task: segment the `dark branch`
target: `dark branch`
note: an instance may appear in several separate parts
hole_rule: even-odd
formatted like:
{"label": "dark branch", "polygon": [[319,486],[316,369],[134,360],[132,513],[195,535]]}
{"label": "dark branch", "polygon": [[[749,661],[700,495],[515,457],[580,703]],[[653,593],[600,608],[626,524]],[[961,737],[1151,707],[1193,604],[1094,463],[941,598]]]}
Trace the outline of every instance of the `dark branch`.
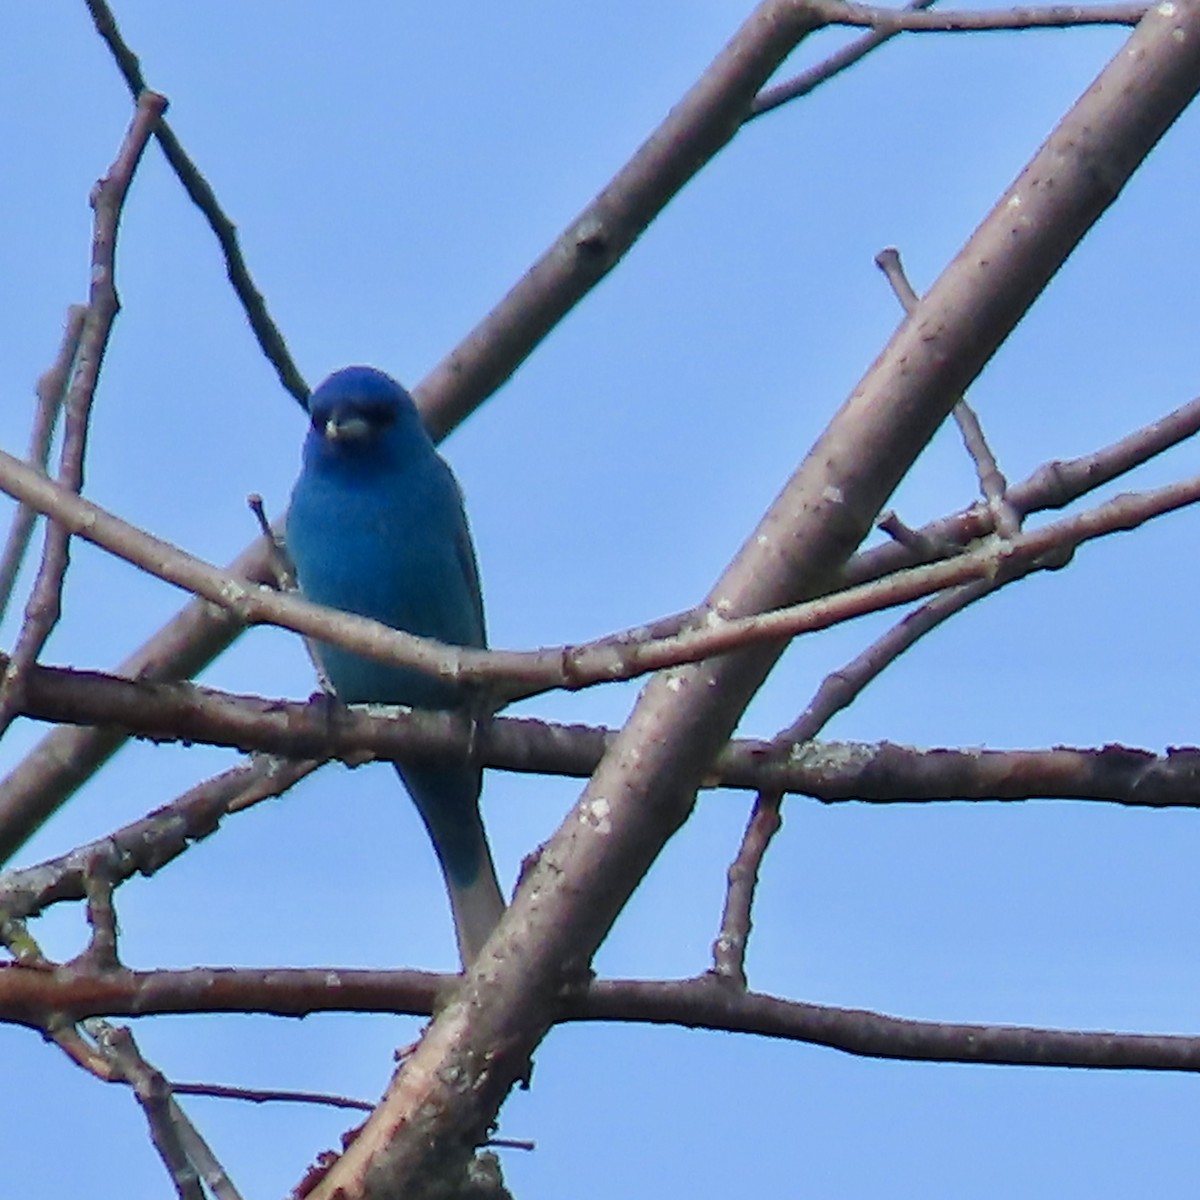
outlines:
{"label": "dark branch", "polygon": [[[115,284],[115,252],[120,219],[127,193],[146,145],[167,106],[166,98],[151,92],[143,93],[115,161],[93,190],[90,200],[95,213],[91,260],[89,302],[74,358],[73,376],[67,391],[65,429],[59,469],[59,485],[70,493],[78,493],[82,487],[89,417],[100,370],[119,305]],[[60,618],[62,589],[69,562],[69,528],[51,520],[46,524],[43,555],[14,650],[0,685],[0,737],[19,708],[26,675]]]}
{"label": "dark branch", "polygon": [[[220,206],[214,191],[181,145],[165,120],[157,131],[157,138],[166,158],[191,199],[208,221],[224,255],[228,276],[264,355],[273,365],[284,388],[304,407],[310,390],[290,355],[283,337],[267,310],[263,296],[256,288],[239,246],[236,227]],[[138,58],[123,40],[112,12],[105,0],[86,0],[97,31],[108,47],[135,101],[147,89]]]}
{"label": "dark branch", "polygon": [[[53,434],[73,370],[87,307],[73,304],[68,310],[66,325],[60,347],[53,364],[39,380],[36,389],[37,404],[31,430],[27,462],[43,471],[47,467]],[[5,614],[31,538],[37,514],[25,505],[20,505],[15,515],[0,561],[0,618]]]}
{"label": "dark branch", "polygon": [[[806,1003],[730,988],[710,975],[684,980],[602,980],[558,1003],[555,1022],[609,1021],[674,1025],[717,1031],[747,1033],[828,1047],[860,1056],[918,1061],[1200,1072],[1200,1037],[1072,1031],[1012,1026],[914,1021],[870,1011]],[[0,964],[0,1019],[41,1029],[42,1014],[53,1011],[75,1021],[94,1014],[128,1017],[158,1014],[255,1013],[297,1018],[320,1012],[389,1013],[428,1017],[461,983],[461,977],[420,971],[378,971],[325,968],[218,969],[204,968],[139,972],[126,970],[89,974]]]}

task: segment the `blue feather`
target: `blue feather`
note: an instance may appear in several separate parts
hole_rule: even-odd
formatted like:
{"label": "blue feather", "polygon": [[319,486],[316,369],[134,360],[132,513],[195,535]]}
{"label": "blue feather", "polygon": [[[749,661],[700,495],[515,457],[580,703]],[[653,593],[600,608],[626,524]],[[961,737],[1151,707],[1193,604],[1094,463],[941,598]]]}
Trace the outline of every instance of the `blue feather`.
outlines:
{"label": "blue feather", "polygon": [[[333,374],[313,392],[309,404],[311,424],[286,523],[286,541],[302,593],[314,602],[367,616],[403,630],[460,646],[485,647],[486,633],[478,569],[460,491],[449,467],[437,454],[408,392],[388,376],[370,367],[348,367]],[[480,769],[472,763],[426,763],[396,766],[427,826],[447,882],[463,963],[470,964],[504,909],[479,812]],[[316,653],[340,700],[346,703],[388,703],[447,710],[463,704],[454,687],[415,671],[382,664],[320,642]]]}

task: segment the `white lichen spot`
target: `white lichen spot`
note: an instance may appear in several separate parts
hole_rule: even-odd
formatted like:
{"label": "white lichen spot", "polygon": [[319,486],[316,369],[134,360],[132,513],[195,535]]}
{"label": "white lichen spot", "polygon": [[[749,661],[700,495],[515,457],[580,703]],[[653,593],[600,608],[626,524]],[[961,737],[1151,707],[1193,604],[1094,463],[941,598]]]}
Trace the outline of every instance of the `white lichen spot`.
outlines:
{"label": "white lichen spot", "polygon": [[708,611],[705,617],[705,624],[711,628],[719,626],[724,623],[725,615],[732,609],[732,603],[726,596],[718,599],[712,609]]}
{"label": "white lichen spot", "polygon": [[604,228],[602,223],[596,216],[589,216],[579,222],[574,231],[574,239],[577,246],[599,241],[603,238]]}
{"label": "white lichen spot", "polygon": [[1171,36],[1172,40],[1177,43],[1183,43],[1186,39],[1185,31],[1177,27],[1172,31]]}
{"label": "white lichen spot", "polygon": [[755,539],[756,545],[761,547],[769,544],[770,540],[766,534],[760,532]]}
{"label": "white lichen spot", "polygon": [[234,604],[240,603],[246,599],[248,595],[248,590],[236,581],[230,580],[222,584],[220,591],[221,596],[228,602]]}
{"label": "white lichen spot", "polygon": [[802,768],[815,770],[826,769],[835,772],[862,769],[870,764],[875,754],[875,748],[863,743],[807,742],[792,747],[789,757],[793,763]]}
{"label": "white lichen spot", "polygon": [[[1156,12],[1161,16],[1169,18],[1175,16],[1177,12],[1177,7],[1173,0],[1165,0],[1156,7]],[[1181,34],[1181,30],[1176,32]]]}
{"label": "white lichen spot", "polygon": [[325,975],[325,986],[332,988],[340,988],[342,985],[342,980],[340,974],[335,971],[327,971]]}
{"label": "white lichen spot", "polygon": [[612,827],[610,818],[611,810],[609,802],[604,797],[599,797],[583,808],[580,818],[599,833],[605,835],[611,833]]}
{"label": "white lichen spot", "polygon": [[672,672],[667,680],[666,685],[670,691],[677,693],[682,690],[684,681],[679,672]]}
{"label": "white lichen spot", "polygon": [[1022,204],[1022,199],[1020,194],[1014,193],[1008,199],[1006,203],[1006,207],[1013,210],[1020,208]]}
{"label": "white lichen spot", "polygon": [[831,503],[840,504],[844,503],[844,495],[842,489],[834,485],[830,484],[825,486],[822,492],[823,499]]}
{"label": "white lichen spot", "polygon": [[411,706],[396,704],[390,704],[378,702],[368,702],[347,705],[352,711],[359,712],[372,717],[385,718],[392,718],[398,715],[410,714],[414,711]]}
{"label": "white lichen spot", "polygon": [[86,511],[81,516],[79,522],[79,528],[80,532],[92,530],[95,526],[97,522],[96,514],[91,511]]}

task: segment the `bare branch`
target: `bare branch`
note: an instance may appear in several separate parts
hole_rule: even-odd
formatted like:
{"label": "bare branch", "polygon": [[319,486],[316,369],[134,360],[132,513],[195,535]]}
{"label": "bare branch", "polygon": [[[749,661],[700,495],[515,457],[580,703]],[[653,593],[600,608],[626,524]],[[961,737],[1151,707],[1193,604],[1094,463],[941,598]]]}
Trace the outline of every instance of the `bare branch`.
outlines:
{"label": "bare branch", "polygon": [[719,598],[706,621],[671,638],[645,643],[609,638],[588,645],[528,651],[477,650],[446,646],[355,615],[329,609],[234,577],[59,487],[12,456],[0,451],[0,488],[59,522],[66,529],[159,577],[223,606],[245,623],[272,623],[394,665],[409,666],[461,686],[486,687],[492,696],[513,698],[556,687],[575,689],[703,660],[735,650],[812,632],[976,579],[1009,581],[1039,570],[1061,568],[1079,544],[1135,526],[1200,500],[1200,476],[1148,492],[1124,494],[1096,508],[958,557],[901,572],[888,578],[814,600],[744,617],[724,616],[730,607]]}
{"label": "bare branch", "polygon": [[997,10],[938,11],[934,12],[845,3],[840,0],[812,0],[813,6],[827,24],[861,26],[887,32],[957,32],[1012,31],[1099,25],[1135,26],[1145,15],[1149,5],[1137,4],[1021,6]]}
{"label": "bare branch", "polygon": [[832,717],[849,706],[875,678],[918,640],[972,603],[991,594],[1003,584],[997,580],[982,580],[945,591],[906,616],[848,664],[827,676],[822,682],[813,699],[797,721],[775,737],[774,744],[788,754],[793,747],[815,738]]}
{"label": "bare branch", "polygon": [[[1084,495],[1116,479],[1200,431],[1200,398],[1195,398],[1156,421],[1095,452],[1065,461],[1057,460],[1041,465],[1024,481],[1008,489],[1007,497],[1022,519],[1033,512],[1064,508]],[[846,587],[882,577],[919,562],[946,556],[953,548],[965,546],[994,532],[992,513],[985,505],[978,505],[934,521],[907,536],[898,536],[890,526],[886,531],[896,537],[896,544],[878,546],[854,555],[839,574],[838,586]]]}
{"label": "bare branch", "polygon": [[753,1033],[819,1045],[866,1057],[918,1061],[1200,1072],[1200,1037],[1071,1031],[1013,1026],[958,1024],[909,1020],[874,1012],[790,1001],[728,988],[710,976],[680,981],[598,981],[578,1004],[586,1018],[679,1024],[690,1027]]}
{"label": "bare branch", "polygon": [[719,932],[712,949],[714,977],[743,991],[747,988],[745,956],[752,925],[752,909],[762,861],[768,846],[781,826],[781,792],[760,792],[756,799],[737,855],[728,870],[726,898]]}
{"label": "bare branch", "polygon": [[[1073,1031],[1028,1027],[915,1021],[870,1011],[807,1003],[732,989],[710,975],[684,980],[601,980],[556,999],[551,1023],[605,1021],[658,1024],[753,1034],[828,1047],[861,1056],[916,1061],[1200,1072],[1200,1038],[1193,1036]],[[295,1017],[321,1012],[372,1012],[427,1016],[441,1008],[461,983],[461,976],[407,970],[379,971],[332,968],[190,969],[72,974],[0,964],[0,1019],[41,1030],[37,1014],[54,1010],[75,1021],[100,1012],[115,1016],[199,1013],[257,1013]]]}
{"label": "bare branch", "polygon": [[150,876],[217,829],[223,817],[285,792],[318,765],[312,762],[287,762],[265,757],[257,757],[189,790],[171,803],[101,839],[79,847],[66,854],[32,866],[0,875],[0,920],[19,920],[36,914],[55,902],[87,898],[95,876],[100,872],[110,887],[136,875]]}
{"label": "bare branch", "polygon": [[454,426],[484,397],[502,385],[564,315],[612,269],[668,203],[738,132],[760,87],[801,40],[822,22],[806,3],[760,5],[738,36],[739,54],[721,54],[593,201],[577,216],[491,312],[413,391],[436,438]]}
{"label": "bare branch", "polygon": [[[290,355],[283,337],[267,310],[263,296],[256,288],[239,246],[236,227],[221,207],[212,188],[183,148],[166,122],[162,120],[155,134],[166,158],[191,199],[208,221],[224,255],[228,276],[264,355],[274,367],[282,385],[302,406],[306,406],[309,389]],[[147,89],[138,58],[123,40],[112,12],[105,0],[86,0],[97,31],[108,47],[136,102]]]}
{"label": "bare branch", "polygon": [[[1005,750],[920,749],[896,745],[807,741],[782,755],[777,742],[737,740],[722,749],[701,787],[793,793],[828,802],[906,803],[1064,799],[1111,802],[1136,807],[1200,807],[1200,750],[1172,748],[1163,756],[1117,745],[1099,749]],[[155,737],[158,727],[170,729],[169,737],[221,745],[256,743],[284,750],[297,744],[323,755],[360,759],[365,748],[386,759],[463,754],[468,733],[445,714],[403,711],[387,716],[360,711],[346,712],[330,725],[309,705],[232,696],[183,685],[163,686],[37,667],[29,683],[34,717],[80,720],[116,720],[138,734]],[[52,860],[0,875],[0,920],[30,917],[52,903],[85,897],[87,871],[99,860],[114,883],[138,873],[149,876],[214,830],[224,816],[282,792],[320,764],[260,758],[197,786],[171,804],[108,836]],[[479,763],[489,768],[589,778],[617,734],[606,727],[560,726],[525,718],[496,718],[476,734]]]}
{"label": "bare branch", "polygon": [[113,1071],[110,1081],[120,1080],[129,1083],[146,1117],[152,1140],[174,1184],[180,1200],[205,1200],[204,1184],[208,1184],[217,1200],[241,1200],[240,1195],[201,1136],[174,1100],[171,1086],[161,1072],[143,1058],[128,1028],[111,1026],[107,1021],[93,1019],[84,1023],[88,1033],[95,1038],[98,1051],[109,1063]]}
{"label": "bare branch", "polygon": [[[480,324],[416,389],[432,428],[447,430],[471,407],[484,399],[493,380],[507,378],[544,333],[598,280],[583,257],[568,253],[561,267],[574,280],[544,291],[529,287],[514,293]],[[121,737],[106,730],[55,730],[0,783],[0,862],[9,855],[120,745]],[[118,668],[123,674],[160,679],[188,678],[208,663],[240,634],[241,625],[209,604],[194,603],[187,606]],[[747,121],[795,95],[805,94],[891,35],[874,31],[795,81],[761,93],[746,110]],[[862,554],[848,566],[847,580],[857,583],[909,564],[893,546]],[[988,531],[988,513],[975,510],[936,524],[938,537],[956,535],[961,544]],[[230,573],[256,580],[269,581],[261,542],[248,547],[230,567]],[[143,87],[137,62],[123,42],[109,41],[132,88]],[[1038,506],[1037,495],[1063,495],[1055,479],[1043,478],[1029,491],[1027,512]],[[1096,461],[1097,475],[1080,492],[1128,469]],[[114,29],[110,13],[98,3],[92,6],[93,16]],[[634,205],[651,222],[662,206],[639,203]],[[559,298],[561,309],[548,313],[541,303],[550,292]],[[648,170],[641,182],[651,191],[658,185],[660,176]],[[535,333],[523,339],[506,331],[535,325]],[[455,375],[456,365],[473,364],[470,373]],[[608,193],[608,189],[584,213],[585,218]],[[304,390],[302,381],[291,390],[299,398]],[[693,145],[693,138],[680,139],[680,147]],[[555,247],[570,250],[560,237]],[[546,265],[553,250],[538,261]],[[1050,499],[1049,506],[1067,502]]]}
{"label": "bare branch", "polygon": [[171,1086],[175,1095],[197,1095],[215,1098],[238,1100],[256,1104],[273,1103],[299,1103],[369,1112],[375,1108],[374,1103],[326,1093],[279,1089],[255,1089],[205,1083],[184,1083],[176,1081]]}
{"label": "bare branch", "polygon": [[[847,69],[900,32],[896,29],[876,29],[855,40],[817,65],[801,72],[786,82],[764,89],[756,97],[746,118],[748,122],[790,101],[800,98]],[[913,0],[904,7],[910,11],[919,11],[932,7],[936,0]]]}
{"label": "bare branch", "polygon": [[[887,667],[919,639],[954,614],[1002,586],[997,581],[981,581],[945,591],[903,619],[846,666],[826,676],[807,708],[796,721],[772,740],[776,755],[788,756],[801,745],[812,740],[835,714],[843,710]],[[718,977],[731,979],[744,989],[747,985],[744,967],[745,954],[752,923],[752,911],[761,867],[767,848],[781,826],[782,791],[759,792],[737,854],[729,869],[726,898],[719,933],[713,948],[713,971]]]}
{"label": "bare branch", "polygon": [[[151,92],[143,92],[116,160],[92,191],[91,201],[95,214],[91,261],[89,304],[74,358],[74,374],[66,397],[66,421],[59,473],[59,486],[76,494],[81,489],[89,416],[101,365],[119,305],[115,284],[115,250],[120,217],[129,187],[146,145],[166,108],[166,98]],[[62,588],[69,557],[69,530],[55,522],[47,522],[43,555],[18,639],[0,684],[0,737],[7,728],[20,704],[24,676],[42,649],[60,616]]]}
{"label": "bare branch", "polygon": [[[713,611],[733,619],[794,603],[823,587],[858,544],[890,492],[962,393],[1074,247],[1200,87],[1200,3],[1185,0],[1154,9],[1053,133],[888,344],[707,597]],[[548,1028],[547,1010],[566,982],[581,972],[663,845],[690,815],[696,787],[783,647],[778,642],[655,675],[561,829],[547,844],[463,982],[395,1077],[386,1098],[311,1197],[327,1200],[340,1188],[377,1195],[416,1192],[431,1177],[457,1176],[513,1085],[527,1074],[529,1058]],[[780,7],[768,5],[751,19],[782,17]]]}
{"label": "bare branch", "polygon": [[[1006,499],[1007,483],[989,446],[977,415],[962,395],[954,405],[953,413],[966,449],[975,466],[980,489],[992,512],[995,532],[1004,538],[1011,538],[1020,531],[1020,517]],[[875,261],[886,277],[906,314],[910,314],[920,301],[911,285],[904,270],[899,253],[895,248],[886,248],[876,256]]]}
{"label": "bare branch", "polygon": [[[36,390],[37,403],[26,461],[43,470],[47,467],[54,430],[72,372],[87,308],[81,305],[72,305],[68,310],[65,330],[56,359],[48,371],[39,379]],[[0,618],[6,611],[34,529],[36,513],[22,504],[17,510],[0,561]]]}
{"label": "bare branch", "polygon": [[[0,864],[8,860],[83,782],[87,780],[125,741],[124,733],[106,724],[90,728],[57,728],[47,735],[0,783]],[[243,626],[229,612],[205,601],[192,600],[163,629],[118,666],[117,672],[130,678],[161,679],[187,678],[196,673],[232,641]],[[268,555],[262,542],[256,543],[225,569],[229,575],[271,585]]]}

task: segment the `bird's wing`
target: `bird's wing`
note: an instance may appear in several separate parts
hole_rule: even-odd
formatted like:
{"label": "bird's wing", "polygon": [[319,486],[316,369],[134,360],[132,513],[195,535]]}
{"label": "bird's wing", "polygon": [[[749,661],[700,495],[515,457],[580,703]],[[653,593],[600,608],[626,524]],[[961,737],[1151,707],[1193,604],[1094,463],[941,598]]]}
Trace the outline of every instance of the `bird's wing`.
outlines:
{"label": "bird's wing", "polygon": [[465,510],[465,504],[462,490],[456,479],[452,479],[459,502],[457,527],[455,531],[455,549],[471,598],[478,636],[475,646],[483,649],[487,644],[486,629],[481,585],[477,560]]}

